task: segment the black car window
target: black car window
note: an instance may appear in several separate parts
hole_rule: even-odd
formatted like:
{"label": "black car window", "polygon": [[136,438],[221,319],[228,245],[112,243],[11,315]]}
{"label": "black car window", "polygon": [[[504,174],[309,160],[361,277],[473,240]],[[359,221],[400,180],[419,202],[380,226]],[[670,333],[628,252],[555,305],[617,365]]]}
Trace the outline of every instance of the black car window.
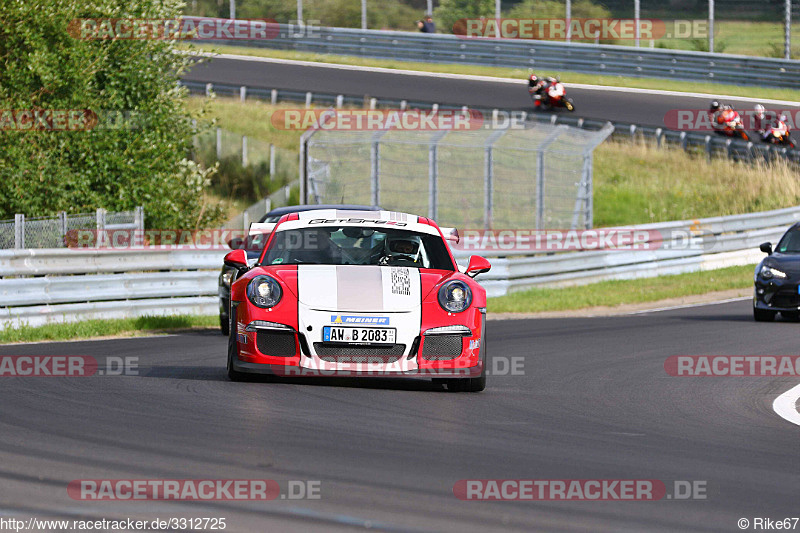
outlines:
{"label": "black car window", "polygon": [[425,234],[402,229],[346,226],[324,226],[278,231],[266,252],[262,264],[266,265],[283,264],[369,265],[402,266],[434,269],[455,270],[454,266],[444,242],[440,236]]}
{"label": "black car window", "polygon": [[789,230],[781,239],[776,247],[776,251],[782,253],[800,253],[800,228]]}

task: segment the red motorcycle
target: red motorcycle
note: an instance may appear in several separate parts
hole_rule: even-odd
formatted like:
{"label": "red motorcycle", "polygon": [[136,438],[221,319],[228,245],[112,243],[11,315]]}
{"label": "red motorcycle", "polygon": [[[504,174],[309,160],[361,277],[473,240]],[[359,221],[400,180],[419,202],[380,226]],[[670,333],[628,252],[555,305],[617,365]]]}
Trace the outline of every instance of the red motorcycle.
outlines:
{"label": "red motorcycle", "polygon": [[790,131],[785,121],[785,117],[780,117],[782,118],[766,129],[764,136],[764,141],[770,144],[785,146],[791,148],[795,148],[796,146],[794,141],[790,135]]}
{"label": "red motorcycle", "polygon": [[553,109],[559,107],[565,108],[572,113],[575,109],[572,99],[566,96],[566,90],[561,82],[556,80],[548,83],[537,89],[528,89],[534,104],[534,109]]}
{"label": "red motorcycle", "polygon": [[748,142],[749,138],[746,132],[740,116],[732,107],[720,111],[715,117],[715,129],[716,133],[729,137],[742,139]]}

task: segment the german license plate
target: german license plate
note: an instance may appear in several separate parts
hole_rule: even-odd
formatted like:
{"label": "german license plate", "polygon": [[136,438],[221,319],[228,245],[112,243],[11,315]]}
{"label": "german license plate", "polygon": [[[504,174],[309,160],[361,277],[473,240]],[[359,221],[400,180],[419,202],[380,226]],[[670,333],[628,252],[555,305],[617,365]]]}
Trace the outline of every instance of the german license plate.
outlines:
{"label": "german license plate", "polygon": [[366,328],[344,327],[325,326],[323,329],[323,342],[340,342],[370,344],[395,344],[396,328]]}

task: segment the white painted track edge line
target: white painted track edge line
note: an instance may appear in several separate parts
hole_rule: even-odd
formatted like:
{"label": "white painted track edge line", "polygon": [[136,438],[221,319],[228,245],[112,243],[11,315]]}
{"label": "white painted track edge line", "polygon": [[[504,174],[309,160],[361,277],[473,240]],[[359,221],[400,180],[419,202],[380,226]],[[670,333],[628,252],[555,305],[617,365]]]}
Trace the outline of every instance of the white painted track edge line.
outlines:
{"label": "white painted track edge line", "polygon": [[666,311],[680,309],[713,305],[728,303],[747,300],[751,300],[753,296],[744,296],[742,297],[738,297],[715,301],[686,304],[650,309],[641,310],[625,313],[625,315],[634,315],[643,314]]}
{"label": "white painted track edge line", "polygon": [[[211,58],[218,57],[224,59],[296,65],[301,66],[313,66],[346,70],[358,70],[391,74],[468,80],[523,85],[527,85],[527,81],[523,79],[516,79],[474,75],[443,73],[376,67],[361,66],[309,61],[230,54],[221,54],[210,52],[192,51],[192,54]],[[673,96],[708,99],[734,100],[800,107],[800,103],[796,102],[706,93],[701,93],[648,89],[568,83],[568,87],[589,90]]]}
{"label": "white painted track edge line", "polygon": [[779,396],[775,399],[772,406],[774,411],[781,417],[791,423],[800,426],[800,414],[797,410],[797,402],[800,397],[800,385],[797,385]]}

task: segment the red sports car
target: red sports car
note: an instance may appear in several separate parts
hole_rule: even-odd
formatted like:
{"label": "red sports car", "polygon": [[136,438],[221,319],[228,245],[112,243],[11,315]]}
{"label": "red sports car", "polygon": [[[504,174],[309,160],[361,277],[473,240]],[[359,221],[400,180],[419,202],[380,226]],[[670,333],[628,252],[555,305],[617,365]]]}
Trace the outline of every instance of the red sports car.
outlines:
{"label": "red sports car", "polygon": [[239,380],[254,372],[290,376],[401,376],[434,378],[445,382],[449,390],[479,392],[486,387],[486,292],[473,278],[491,267],[486,259],[473,255],[463,273],[459,270],[446,240],[459,241],[456,229],[442,228],[428,218],[402,213],[383,211],[324,210],[288,214],[274,224],[260,226],[260,230],[271,233],[256,265],[248,266],[245,250],[234,250],[225,257],[226,264],[240,271],[231,288],[230,327],[227,368],[230,379]]}

